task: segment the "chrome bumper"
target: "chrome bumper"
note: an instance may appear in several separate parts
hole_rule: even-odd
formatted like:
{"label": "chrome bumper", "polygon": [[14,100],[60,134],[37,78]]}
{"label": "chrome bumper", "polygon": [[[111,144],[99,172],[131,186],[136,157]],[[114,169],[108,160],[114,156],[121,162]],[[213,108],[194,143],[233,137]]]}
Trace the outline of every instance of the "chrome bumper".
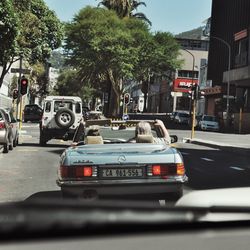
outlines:
{"label": "chrome bumper", "polygon": [[167,193],[175,193],[181,190],[184,183],[188,181],[188,176],[178,176],[176,177],[170,177],[167,179],[156,179],[122,180],[104,180],[82,181],[67,181],[57,180],[57,185],[60,186],[63,192],[78,196],[83,196],[85,192],[91,191],[95,192],[97,196],[102,196],[113,195],[117,196],[130,195],[141,195],[145,196],[158,195],[163,195]]}

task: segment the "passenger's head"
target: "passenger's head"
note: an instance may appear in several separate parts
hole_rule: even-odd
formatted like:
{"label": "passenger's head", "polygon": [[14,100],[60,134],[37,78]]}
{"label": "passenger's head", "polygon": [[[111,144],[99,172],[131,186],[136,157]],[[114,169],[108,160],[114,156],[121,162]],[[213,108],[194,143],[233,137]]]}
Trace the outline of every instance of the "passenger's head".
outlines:
{"label": "passenger's head", "polygon": [[148,122],[142,121],[138,123],[135,130],[135,136],[140,135],[152,135],[151,128],[150,124]]}
{"label": "passenger's head", "polygon": [[99,127],[95,126],[91,126],[93,127],[90,127],[87,133],[87,136],[100,136],[100,132]]}

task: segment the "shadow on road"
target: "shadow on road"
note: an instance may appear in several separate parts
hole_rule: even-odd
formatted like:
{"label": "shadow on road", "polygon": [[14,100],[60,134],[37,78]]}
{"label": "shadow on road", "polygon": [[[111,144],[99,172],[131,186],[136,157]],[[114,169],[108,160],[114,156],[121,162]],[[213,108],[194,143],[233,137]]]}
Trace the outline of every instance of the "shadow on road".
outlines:
{"label": "shadow on road", "polygon": [[38,143],[28,142],[24,142],[26,143],[19,144],[18,147],[23,147],[21,146],[30,147],[34,147],[49,148],[68,148],[69,146],[70,145],[60,144],[47,144],[47,145],[43,147]]}

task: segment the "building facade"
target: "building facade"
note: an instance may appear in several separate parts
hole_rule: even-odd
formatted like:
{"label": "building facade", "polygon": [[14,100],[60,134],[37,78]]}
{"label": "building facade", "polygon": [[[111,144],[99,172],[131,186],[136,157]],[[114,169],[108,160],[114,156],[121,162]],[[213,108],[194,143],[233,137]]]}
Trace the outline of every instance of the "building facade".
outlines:
{"label": "building facade", "polygon": [[210,34],[210,43],[208,63],[208,79],[211,80],[213,87],[218,86],[221,88],[220,92],[210,96],[214,101],[210,103],[215,103],[214,112],[217,112],[222,117],[228,108],[229,110],[230,117],[234,117],[233,125],[236,132],[239,128],[239,113],[243,110],[242,129],[243,132],[250,132],[250,47],[249,31],[250,23],[250,0],[229,0],[225,1],[217,0],[213,0],[212,5],[211,25]]}

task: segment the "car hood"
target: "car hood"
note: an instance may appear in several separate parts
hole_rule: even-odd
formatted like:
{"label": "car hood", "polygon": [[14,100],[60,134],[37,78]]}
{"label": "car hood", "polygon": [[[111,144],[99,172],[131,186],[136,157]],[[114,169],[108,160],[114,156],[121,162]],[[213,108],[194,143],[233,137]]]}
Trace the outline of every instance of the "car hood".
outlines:
{"label": "car hood", "polygon": [[172,163],[177,162],[181,163],[182,159],[180,155],[177,150],[166,145],[160,144],[142,144],[144,143],[137,144],[129,143],[127,144],[112,144],[92,145],[88,145],[80,146],[75,148],[71,147],[65,153],[64,161],[64,165],[72,164],[80,162],[88,163],[93,164],[122,164],[137,163],[141,164],[150,163]]}

